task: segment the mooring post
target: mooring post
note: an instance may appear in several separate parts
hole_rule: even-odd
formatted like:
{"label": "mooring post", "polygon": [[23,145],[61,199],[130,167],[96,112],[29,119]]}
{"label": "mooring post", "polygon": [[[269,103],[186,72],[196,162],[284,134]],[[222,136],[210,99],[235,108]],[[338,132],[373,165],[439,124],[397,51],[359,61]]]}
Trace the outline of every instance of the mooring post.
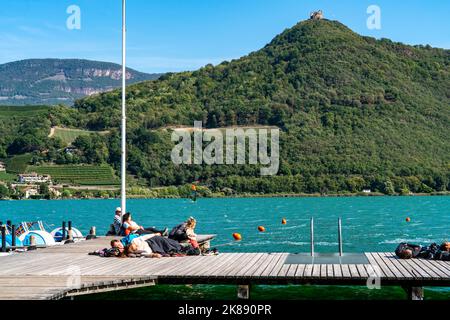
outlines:
{"label": "mooring post", "polygon": [[342,234],[342,219],[340,218],[338,218],[338,236],[339,252],[339,256],[342,256],[343,254]]}
{"label": "mooring post", "polygon": [[90,228],[90,232],[88,236],[86,236],[86,240],[88,240],[95,239],[96,237],[96,228],[97,227],[93,226]]}
{"label": "mooring post", "polygon": [[3,224],[1,227],[1,252],[6,252],[6,228]]}
{"label": "mooring post", "polygon": [[36,248],[36,239],[34,235],[30,235],[29,242],[30,240],[30,247],[29,245],[28,250],[35,250]]}
{"label": "mooring post", "polygon": [[402,288],[406,291],[408,300],[415,300],[413,301],[423,300],[424,298],[424,292],[423,287],[404,287]]}
{"label": "mooring post", "polygon": [[237,292],[238,299],[248,300],[250,297],[250,285],[238,285],[238,294]]}
{"label": "mooring post", "polygon": [[12,225],[12,221],[11,220],[7,220],[6,225],[8,230],[9,229],[10,230]]}
{"label": "mooring post", "polygon": [[64,220],[62,223],[62,237],[61,241],[64,241],[66,238],[66,223]]}
{"label": "mooring post", "polygon": [[67,241],[66,239],[65,244],[74,243],[73,238],[72,221],[68,221],[68,232]]}
{"label": "mooring post", "polygon": [[311,256],[314,257],[314,219],[315,218],[311,217],[310,224],[310,229],[311,245]]}
{"label": "mooring post", "polygon": [[12,247],[15,247],[16,245],[16,227],[17,226],[13,225],[11,227],[11,235],[12,239],[11,243]]}

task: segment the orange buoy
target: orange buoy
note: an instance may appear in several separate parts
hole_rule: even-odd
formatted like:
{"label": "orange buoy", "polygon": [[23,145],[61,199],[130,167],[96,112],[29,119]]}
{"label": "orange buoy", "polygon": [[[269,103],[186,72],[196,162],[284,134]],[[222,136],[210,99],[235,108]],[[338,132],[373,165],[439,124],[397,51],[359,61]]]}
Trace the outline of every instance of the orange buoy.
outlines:
{"label": "orange buoy", "polygon": [[409,218],[408,216],[406,219],[406,222],[410,222],[411,220],[410,216]]}
{"label": "orange buoy", "polygon": [[241,234],[237,233],[233,233],[233,235],[232,235],[235,240],[238,241],[242,240],[242,238]]}
{"label": "orange buoy", "polygon": [[258,226],[258,230],[261,232],[265,232],[266,230],[264,226]]}
{"label": "orange buoy", "polygon": [[287,221],[284,217],[281,222],[284,226],[285,225],[287,224]]}

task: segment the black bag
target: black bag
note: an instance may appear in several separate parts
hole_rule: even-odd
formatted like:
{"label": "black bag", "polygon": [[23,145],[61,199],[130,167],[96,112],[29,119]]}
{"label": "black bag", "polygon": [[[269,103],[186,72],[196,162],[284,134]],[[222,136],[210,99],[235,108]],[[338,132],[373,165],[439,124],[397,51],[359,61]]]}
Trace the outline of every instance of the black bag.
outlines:
{"label": "black bag", "polygon": [[408,249],[412,251],[412,257],[414,258],[418,256],[421,251],[422,247],[419,245],[410,244],[406,243],[400,243],[396,249],[395,252],[396,255],[401,258],[402,256],[402,254],[401,254],[403,251]]}
{"label": "black bag", "polygon": [[197,256],[201,254],[201,250],[199,248],[195,248],[190,245],[189,245],[182,248],[182,253],[187,255],[188,256]]}
{"label": "black bag", "polygon": [[183,241],[188,240],[188,237],[186,233],[186,223],[183,223],[173,228],[170,232],[168,237],[171,239],[175,240],[179,242]]}
{"label": "black bag", "polygon": [[450,261],[450,252],[446,251],[439,251],[434,257],[435,260]]}
{"label": "black bag", "polygon": [[435,243],[421,249],[417,257],[425,259],[434,259],[439,255],[440,251],[439,246]]}

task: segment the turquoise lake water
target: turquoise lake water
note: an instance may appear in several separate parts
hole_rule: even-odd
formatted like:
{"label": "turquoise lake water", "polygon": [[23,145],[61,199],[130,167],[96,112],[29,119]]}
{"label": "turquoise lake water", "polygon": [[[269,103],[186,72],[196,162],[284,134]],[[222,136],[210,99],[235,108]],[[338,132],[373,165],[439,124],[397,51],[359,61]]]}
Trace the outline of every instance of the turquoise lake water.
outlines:
{"label": "turquoise lake water", "polygon": [[[315,224],[315,243],[317,252],[334,252],[338,251],[337,232],[337,219],[342,216],[344,252],[385,251],[393,251],[398,243],[404,241],[422,244],[450,240],[450,196],[430,197],[411,196],[413,197],[340,197],[318,198],[244,198],[222,199],[200,199],[195,203],[185,199],[129,200],[127,209],[133,213],[135,221],[144,226],[171,227],[191,216],[197,217],[198,222],[197,233],[213,233],[219,235],[211,244],[223,252],[308,252],[310,247],[309,220],[314,216]],[[96,226],[98,234],[104,234],[112,220],[115,207],[120,205],[120,200],[63,200],[59,201],[0,201],[0,220],[4,222],[9,218],[15,222],[35,220],[43,220],[49,232],[63,221],[73,220],[73,225],[85,234],[91,226]],[[234,241],[232,235],[236,231],[244,238],[239,242]],[[191,293],[201,295],[212,288],[207,287]],[[267,232],[261,233],[257,231],[257,226],[264,226]],[[287,225],[280,224],[282,217],[287,219]],[[359,292],[346,288],[348,294]],[[405,222],[406,217],[411,217],[411,222]]]}

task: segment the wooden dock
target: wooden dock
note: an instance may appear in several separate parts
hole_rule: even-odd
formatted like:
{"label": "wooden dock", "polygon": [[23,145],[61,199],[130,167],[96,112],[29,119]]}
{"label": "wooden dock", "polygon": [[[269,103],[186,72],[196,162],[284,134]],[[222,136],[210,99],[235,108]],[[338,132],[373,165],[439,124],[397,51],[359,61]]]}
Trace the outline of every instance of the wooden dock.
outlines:
{"label": "wooden dock", "polygon": [[59,299],[79,295],[163,284],[233,284],[238,286],[238,295],[242,298],[248,298],[250,285],[254,284],[279,285],[293,284],[338,285],[358,285],[403,286],[411,299],[422,299],[423,286],[450,286],[450,262],[415,259],[407,260],[397,259],[393,253],[365,253],[369,263],[363,264],[285,264],[288,253],[222,253],[216,256],[173,257],[156,259],[140,258],[104,258],[88,255],[89,252],[107,247],[111,238],[103,237],[92,240],[85,241],[0,257],[0,299]]}

